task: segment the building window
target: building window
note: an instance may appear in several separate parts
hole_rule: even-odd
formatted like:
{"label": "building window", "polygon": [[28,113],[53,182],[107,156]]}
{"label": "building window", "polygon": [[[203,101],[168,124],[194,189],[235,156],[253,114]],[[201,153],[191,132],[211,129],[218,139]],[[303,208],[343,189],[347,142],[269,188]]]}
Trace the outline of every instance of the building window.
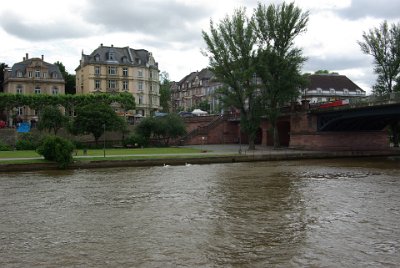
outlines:
{"label": "building window", "polygon": [[17,77],[19,78],[23,77],[22,72],[23,71],[17,71]]}
{"label": "building window", "polygon": [[116,67],[112,66],[109,66],[108,69],[108,74],[111,75],[116,75],[117,74],[117,70]]}
{"label": "building window", "polygon": [[153,77],[153,73],[150,69],[150,78],[152,78]]}
{"label": "building window", "polygon": [[108,80],[108,88],[111,89],[115,89],[116,87],[116,80]]}
{"label": "building window", "polygon": [[23,114],[23,107],[17,107],[17,112],[16,110],[17,115],[22,116]]}
{"label": "building window", "polygon": [[45,72],[43,72],[43,78],[46,79],[47,77],[47,73]]}
{"label": "building window", "polygon": [[35,78],[40,78],[40,70],[35,70]]}
{"label": "building window", "polygon": [[123,90],[128,90],[128,85],[129,85],[128,81],[124,80],[126,81],[123,81]]}
{"label": "building window", "polygon": [[100,80],[95,80],[95,89],[100,89]]}
{"label": "building window", "polygon": [[139,91],[143,91],[143,82],[142,81],[138,81],[138,89]]}
{"label": "building window", "polygon": [[18,94],[22,94],[23,92],[22,86],[20,85],[18,85],[16,89],[16,93]]}
{"label": "building window", "polygon": [[108,55],[108,60],[114,60],[114,52],[109,52]]}
{"label": "building window", "polygon": [[123,76],[128,76],[128,68],[123,68]]}
{"label": "building window", "polygon": [[95,67],[94,72],[95,70],[95,75],[98,76],[100,75],[100,66],[95,66],[94,69]]}
{"label": "building window", "polygon": [[40,87],[36,87],[34,90],[34,94],[41,94],[41,88]]}
{"label": "building window", "polygon": [[142,70],[138,70],[138,77],[143,77],[143,71]]}
{"label": "building window", "polygon": [[330,91],[331,94],[335,94],[335,89],[331,88]]}
{"label": "building window", "polygon": [[59,78],[58,77],[57,73],[55,72],[52,73],[52,78],[55,79]]}
{"label": "building window", "polygon": [[59,91],[57,87],[53,87],[52,90],[52,95],[58,95]]}
{"label": "building window", "polygon": [[100,61],[100,57],[97,53],[95,56],[95,60],[96,62]]}
{"label": "building window", "polygon": [[143,104],[143,96],[139,96],[139,105]]}
{"label": "building window", "polygon": [[348,95],[349,94],[349,90],[348,89],[344,89],[343,91],[344,95]]}
{"label": "building window", "polygon": [[32,78],[32,71],[29,71],[28,73],[28,77],[31,78]]}

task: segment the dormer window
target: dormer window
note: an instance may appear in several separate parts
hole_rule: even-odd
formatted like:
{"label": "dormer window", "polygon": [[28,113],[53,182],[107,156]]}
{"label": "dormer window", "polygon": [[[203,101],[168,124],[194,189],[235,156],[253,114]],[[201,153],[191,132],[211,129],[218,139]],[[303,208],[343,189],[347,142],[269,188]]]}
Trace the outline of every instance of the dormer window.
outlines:
{"label": "dormer window", "polygon": [[58,78],[58,74],[55,72],[53,72],[51,76],[53,79],[57,79]]}
{"label": "dormer window", "polygon": [[22,71],[18,70],[17,73],[17,77],[19,78],[23,77]]}
{"label": "dormer window", "polygon": [[349,94],[349,90],[348,89],[344,89],[343,91],[344,95],[348,95]]}
{"label": "dormer window", "polygon": [[331,88],[330,91],[331,94],[335,94],[336,90],[335,92],[335,89]]}
{"label": "dormer window", "polygon": [[317,88],[317,92],[318,94],[322,94],[322,89],[321,88]]}
{"label": "dormer window", "polygon": [[115,53],[113,52],[109,52],[108,55],[108,60],[115,60]]}
{"label": "dormer window", "polygon": [[356,92],[357,95],[361,95],[361,90],[357,89]]}
{"label": "dormer window", "polygon": [[96,62],[100,61],[100,55],[96,54],[94,58]]}
{"label": "dormer window", "polygon": [[122,57],[122,63],[127,63],[128,61],[126,56]]}

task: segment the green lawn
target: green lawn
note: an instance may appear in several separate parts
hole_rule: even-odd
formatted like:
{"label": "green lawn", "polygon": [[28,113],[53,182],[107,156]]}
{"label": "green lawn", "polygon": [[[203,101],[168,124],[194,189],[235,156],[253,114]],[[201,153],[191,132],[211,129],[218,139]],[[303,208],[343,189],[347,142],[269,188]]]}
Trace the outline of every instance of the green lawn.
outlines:
{"label": "green lawn", "polygon": [[[198,153],[202,151],[198,149],[188,148],[151,148],[127,149],[123,148],[119,149],[111,148],[105,150],[106,156],[117,155],[128,155],[126,156],[137,154],[143,155],[156,154],[177,154],[194,153]],[[0,159],[11,158],[24,158],[39,157],[41,156],[34,151],[0,151]],[[104,154],[103,149],[87,149],[87,156],[100,156]],[[84,154],[82,149],[77,149],[73,155],[83,156]]]}

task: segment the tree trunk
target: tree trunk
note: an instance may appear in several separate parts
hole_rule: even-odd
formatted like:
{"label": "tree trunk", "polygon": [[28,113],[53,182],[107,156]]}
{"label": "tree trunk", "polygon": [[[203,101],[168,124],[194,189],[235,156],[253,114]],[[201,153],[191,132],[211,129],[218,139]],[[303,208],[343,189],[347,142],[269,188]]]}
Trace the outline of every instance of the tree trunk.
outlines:
{"label": "tree trunk", "polygon": [[394,147],[399,147],[399,126],[398,122],[391,124],[390,126],[392,133],[393,139],[393,143]]}
{"label": "tree trunk", "polygon": [[276,122],[273,125],[273,145],[274,149],[279,148],[280,146],[279,133]]}
{"label": "tree trunk", "polygon": [[249,145],[248,150],[255,150],[255,139],[254,138],[250,138],[249,136]]}

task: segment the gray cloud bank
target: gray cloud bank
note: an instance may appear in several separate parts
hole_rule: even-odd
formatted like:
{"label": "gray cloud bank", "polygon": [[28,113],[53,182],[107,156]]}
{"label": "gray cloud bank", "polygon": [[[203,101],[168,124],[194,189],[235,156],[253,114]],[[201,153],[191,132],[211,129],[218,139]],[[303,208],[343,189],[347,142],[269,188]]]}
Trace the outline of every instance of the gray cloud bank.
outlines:
{"label": "gray cloud bank", "polygon": [[352,0],[351,5],[347,8],[342,9],[337,11],[338,15],[346,19],[355,20],[366,17],[371,17],[381,19],[388,19],[386,20],[400,18],[400,1],[396,0]]}

